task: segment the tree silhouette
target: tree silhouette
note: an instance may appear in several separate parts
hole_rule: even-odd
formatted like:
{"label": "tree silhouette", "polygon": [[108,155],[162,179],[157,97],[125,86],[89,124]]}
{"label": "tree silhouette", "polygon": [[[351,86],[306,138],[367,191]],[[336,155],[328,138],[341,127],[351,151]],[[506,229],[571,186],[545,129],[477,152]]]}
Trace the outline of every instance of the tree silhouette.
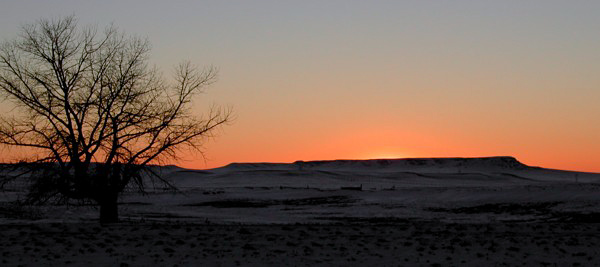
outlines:
{"label": "tree silhouette", "polygon": [[203,141],[231,119],[230,110],[212,106],[204,116],[193,116],[190,106],[193,96],[215,81],[217,71],[213,68],[199,69],[187,62],[176,66],[173,80],[164,79],[155,68],[148,65],[150,47],[147,40],[126,35],[111,26],[100,32],[96,27],[79,27],[74,16],[49,20],[45,19],[23,27],[20,35],[14,40],[3,43],[0,49],[0,92],[4,98],[12,103],[13,111],[2,116],[0,122],[0,144],[11,147],[23,147],[34,156],[26,160],[32,183],[26,199],[32,203],[42,203],[52,200],[71,200],[90,201],[100,206],[100,221],[106,223],[118,221],[118,197],[128,187],[144,192],[150,176],[172,186],[147,166],[176,158],[181,148],[190,148],[202,152],[201,147]]}

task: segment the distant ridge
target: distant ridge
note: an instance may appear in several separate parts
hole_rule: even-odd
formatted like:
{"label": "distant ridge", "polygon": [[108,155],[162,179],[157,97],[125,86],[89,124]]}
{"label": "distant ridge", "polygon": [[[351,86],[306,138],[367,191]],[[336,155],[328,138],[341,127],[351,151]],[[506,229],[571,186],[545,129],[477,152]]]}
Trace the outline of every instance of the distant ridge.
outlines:
{"label": "distant ridge", "polygon": [[507,168],[526,168],[528,166],[518,161],[516,158],[508,156],[498,156],[494,157],[486,157],[464,158],[460,157],[438,158],[410,158],[388,159],[377,159],[355,160],[334,160],[312,161],[302,162],[304,161],[297,161],[293,164],[304,164],[308,166],[331,165],[353,165],[358,164],[363,166],[376,167],[386,167],[392,165],[421,166],[443,166],[448,167],[453,166],[457,167],[462,166],[478,165],[493,166]]}
{"label": "distant ridge", "polygon": [[597,183],[600,187],[600,174],[550,169],[529,166],[520,162],[516,158],[508,156],[498,156],[494,157],[483,157],[413,158],[383,159],[298,161],[291,163],[233,163],[216,169],[181,171],[175,173],[180,184],[190,187],[200,187],[199,184],[205,183],[211,186],[220,187],[233,182],[237,186],[261,187],[275,184],[279,187],[283,186],[300,188],[315,187],[333,189],[360,190],[398,186],[423,186],[427,187],[454,186],[509,186],[545,183]]}
{"label": "distant ridge", "polygon": [[452,169],[453,171],[486,169],[484,170],[521,170],[529,168],[534,168],[519,162],[516,158],[508,156],[499,156],[495,157],[485,157],[463,158],[459,157],[447,158],[410,158],[388,159],[345,160],[297,161],[293,163],[233,163],[218,169],[236,170],[240,171],[249,170],[342,170],[355,171],[359,170],[372,171],[402,171]]}

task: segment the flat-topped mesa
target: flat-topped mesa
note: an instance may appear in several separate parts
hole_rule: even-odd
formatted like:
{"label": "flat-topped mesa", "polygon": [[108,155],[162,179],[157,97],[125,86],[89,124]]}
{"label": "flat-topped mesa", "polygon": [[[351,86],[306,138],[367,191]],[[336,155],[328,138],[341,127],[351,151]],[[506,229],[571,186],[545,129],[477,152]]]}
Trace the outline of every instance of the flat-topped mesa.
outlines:
{"label": "flat-topped mesa", "polygon": [[516,170],[528,168],[528,166],[523,164],[513,157],[505,156],[499,157],[459,158],[412,158],[390,159],[347,160],[300,161],[292,163],[231,163],[222,169],[241,171],[272,170],[313,170],[364,171],[428,171],[437,172],[441,170],[445,170],[449,172],[465,172],[481,170]]}
{"label": "flat-topped mesa", "polygon": [[240,171],[251,170],[291,170],[296,168],[290,163],[271,163],[267,162],[247,163],[239,163],[235,162],[227,165],[223,167],[216,169],[223,169]]}
{"label": "flat-topped mesa", "polygon": [[399,171],[408,171],[416,169],[422,170],[427,169],[445,169],[450,168],[459,170],[463,168],[466,172],[470,169],[523,169],[529,167],[523,164],[513,157],[505,156],[500,157],[463,158],[413,158],[391,159],[348,160],[312,161],[305,162],[299,161],[293,163],[307,169],[347,169],[351,170],[366,169],[371,170],[375,169]]}

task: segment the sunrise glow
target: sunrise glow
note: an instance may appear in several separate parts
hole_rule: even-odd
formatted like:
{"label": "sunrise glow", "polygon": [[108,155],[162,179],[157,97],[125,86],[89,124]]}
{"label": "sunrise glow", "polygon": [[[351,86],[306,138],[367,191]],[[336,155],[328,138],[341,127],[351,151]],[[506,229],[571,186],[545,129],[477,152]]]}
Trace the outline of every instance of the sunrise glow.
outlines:
{"label": "sunrise glow", "polygon": [[5,0],[0,2],[0,226],[2,266],[501,266],[600,266],[600,0],[577,1],[555,0],[502,1],[460,0],[174,0],[113,0],[91,1],[59,0]]}
{"label": "sunrise glow", "polygon": [[197,97],[192,110],[200,116],[213,104],[232,108],[236,119],[203,144],[204,156],[182,151],[176,165],[199,169],[219,167],[234,162],[293,162],[297,160],[321,160],[357,158],[454,157],[512,156],[529,165],[560,169],[600,172],[600,89],[599,18],[597,14],[600,7],[597,2],[573,3],[550,1],[517,2],[441,1],[383,1],[375,3],[358,1],[248,1],[188,1],[144,3],[104,1],[56,3],[31,1],[10,1],[3,4],[0,19],[0,37],[11,39],[21,24],[32,22],[40,18],[76,14],[82,25],[91,24],[106,25],[112,22],[126,32],[146,37],[152,45],[151,62],[168,77],[177,62],[188,60],[200,66],[216,66],[219,70],[219,80]]}

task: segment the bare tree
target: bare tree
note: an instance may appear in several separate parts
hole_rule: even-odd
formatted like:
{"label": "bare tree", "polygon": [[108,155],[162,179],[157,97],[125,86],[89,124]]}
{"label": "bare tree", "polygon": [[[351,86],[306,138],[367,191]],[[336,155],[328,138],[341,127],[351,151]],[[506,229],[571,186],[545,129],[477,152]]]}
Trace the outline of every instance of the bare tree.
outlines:
{"label": "bare tree", "polygon": [[0,144],[11,147],[24,147],[34,155],[26,161],[35,165],[34,180],[27,199],[32,202],[42,203],[54,199],[92,201],[100,206],[100,221],[105,223],[118,221],[117,197],[129,186],[143,192],[146,187],[144,177],[149,165],[176,158],[180,149],[191,148],[201,152],[201,143],[219,127],[230,121],[231,111],[213,106],[205,116],[194,116],[190,108],[192,97],[216,80],[216,70],[212,68],[200,70],[189,63],[183,63],[176,67],[174,78],[170,83],[148,64],[149,44],[145,39],[125,35],[112,26],[100,31],[93,27],[79,28],[74,16],[50,20],[41,20],[34,24],[24,26],[19,37],[0,46],[0,94],[12,103],[13,111],[0,118]]}

